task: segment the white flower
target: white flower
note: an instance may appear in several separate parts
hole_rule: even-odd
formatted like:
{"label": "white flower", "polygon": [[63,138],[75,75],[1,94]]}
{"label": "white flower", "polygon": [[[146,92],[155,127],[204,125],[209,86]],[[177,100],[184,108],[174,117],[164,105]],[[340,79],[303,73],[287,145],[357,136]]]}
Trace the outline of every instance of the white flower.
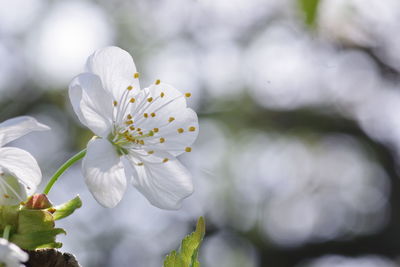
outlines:
{"label": "white flower", "polygon": [[25,262],[26,262],[29,258],[27,253],[22,250],[17,246],[14,244],[7,241],[6,239],[0,238],[0,266],[9,267],[21,267],[26,266],[20,263]]}
{"label": "white flower", "polygon": [[89,142],[82,166],[86,184],[97,201],[105,207],[114,207],[121,199],[126,189],[127,180],[132,180],[133,185],[148,199],[151,204],[164,209],[176,209],[180,207],[181,201],[193,192],[193,187],[190,175],[186,169],[175,157],[191,150],[190,146],[197,137],[198,127],[198,121],[196,113],[186,106],[186,97],[190,97],[189,93],[183,94],[171,86],[158,81],[146,88],[140,89],[136,68],[132,58],[129,53],[117,47],[108,47],[97,51],[87,59],[86,72],[79,75],[72,81],[69,87],[69,93],[73,108],[82,123],[92,130],[98,136]]}
{"label": "white flower", "polygon": [[12,147],[2,147],[6,144],[33,131],[38,131],[49,130],[50,128],[38,122],[34,118],[27,116],[22,116],[7,120],[0,124],[0,205],[15,205],[22,201],[26,200],[27,195],[33,194],[40,183],[42,175],[39,167],[36,161],[31,154],[24,150]]}

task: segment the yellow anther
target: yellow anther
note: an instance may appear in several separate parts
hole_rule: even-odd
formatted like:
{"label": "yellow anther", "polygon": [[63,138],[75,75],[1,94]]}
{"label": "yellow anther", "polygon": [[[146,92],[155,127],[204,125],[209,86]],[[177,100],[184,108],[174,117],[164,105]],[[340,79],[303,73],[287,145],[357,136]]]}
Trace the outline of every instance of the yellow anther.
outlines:
{"label": "yellow anther", "polygon": [[193,126],[192,126],[188,128],[188,131],[193,132],[197,129]]}
{"label": "yellow anther", "polygon": [[139,162],[138,164],[137,162],[137,166],[143,166],[145,164],[143,162]]}
{"label": "yellow anther", "polygon": [[125,122],[126,125],[130,125],[134,123],[133,122],[132,120],[129,120]]}
{"label": "yellow anther", "polygon": [[131,126],[129,127],[131,131],[134,131],[135,129],[135,127]]}
{"label": "yellow anther", "polygon": [[153,154],[155,152],[152,150],[147,152],[149,154]]}
{"label": "yellow anther", "polygon": [[160,130],[158,128],[154,128],[153,131],[154,132],[156,133]]}
{"label": "yellow anther", "polygon": [[162,138],[158,139],[160,140],[160,143],[164,143],[165,142],[165,138],[160,137]]}
{"label": "yellow anther", "polygon": [[191,98],[191,93],[185,93],[185,97],[189,98],[190,96]]}
{"label": "yellow anther", "polygon": [[117,106],[118,102],[114,100],[113,103],[114,106]]}
{"label": "yellow anther", "polygon": [[139,131],[141,132],[138,132],[139,135],[143,135],[143,132]]}
{"label": "yellow anther", "polygon": [[168,158],[164,158],[163,161],[163,163],[166,163],[169,159]]}
{"label": "yellow anther", "polygon": [[164,92],[161,92],[160,95],[161,99],[162,98],[165,96]]}
{"label": "yellow anther", "polygon": [[185,152],[191,152],[192,151],[191,147],[186,147],[185,150]]}
{"label": "yellow anther", "polygon": [[170,122],[174,121],[176,119],[173,117],[171,117],[167,120]]}
{"label": "yellow anther", "polygon": [[129,120],[132,119],[132,115],[130,114],[128,114],[127,117]]}
{"label": "yellow anther", "polygon": [[134,74],[134,78],[137,78],[135,79],[139,78],[139,73],[137,72],[135,73]]}
{"label": "yellow anther", "polygon": [[127,89],[129,91],[133,89],[133,87],[132,86],[128,86]]}
{"label": "yellow anther", "polygon": [[177,131],[179,133],[183,133],[184,131],[184,129],[182,128],[178,128]]}
{"label": "yellow anther", "polygon": [[143,116],[146,118],[148,118],[148,113],[144,113]]}
{"label": "yellow anther", "polygon": [[145,145],[144,140],[140,140],[139,143],[139,144],[144,145],[144,143]]}
{"label": "yellow anther", "polygon": [[153,131],[149,131],[148,135],[150,136],[154,136],[154,132]]}
{"label": "yellow anther", "polygon": [[154,112],[150,114],[152,116],[150,117],[155,117],[156,115]]}
{"label": "yellow anther", "polygon": [[155,81],[156,86],[157,85],[159,85],[161,81],[158,79]]}
{"label": "yellow anther", "polygon": [[141,128],[140,128],[135,129],[139,132],[140,130],[141,132]]}
{"label": "yellow anther", "polygon": [[132,97],[130,100],[131,103],[134,103],[136,101],[135,98]]}
{"label": "yellow anther", "polygon": [[153,100],[152,96],[151,98],[150,96],[147,100],[148,102],[152,102]]}

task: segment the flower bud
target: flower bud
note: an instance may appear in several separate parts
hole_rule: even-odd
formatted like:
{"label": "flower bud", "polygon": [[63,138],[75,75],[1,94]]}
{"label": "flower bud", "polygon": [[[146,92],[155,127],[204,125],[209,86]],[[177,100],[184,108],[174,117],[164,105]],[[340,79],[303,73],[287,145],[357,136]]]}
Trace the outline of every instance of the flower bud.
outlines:
{"label": "flower bud", "polygon": [[45,209],[49,208],[53,206],[52,204],[47,197],[47,195],[43,194],[36,194],[34,195],[29,197],[26,203],[25,204],[26,208],[31,209]]}

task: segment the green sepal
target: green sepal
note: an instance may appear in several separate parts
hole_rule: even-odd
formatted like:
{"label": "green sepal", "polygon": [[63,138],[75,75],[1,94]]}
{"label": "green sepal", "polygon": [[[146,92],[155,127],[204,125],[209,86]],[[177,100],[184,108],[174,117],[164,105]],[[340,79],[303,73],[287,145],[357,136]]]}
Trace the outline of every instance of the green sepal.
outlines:
{"label": "green sepal", "polygon": [[10,241],[14,243],[23,249],[31,250],[39,248],[57,248],[61,247],[62,243],[55,242],[56,235],[61,234],[67,234],[64,230],[60,228],[54,228],[55,225],[53,215],[49,212],[45,210],[30,210],[21,210],[19,211],[17,223],[15,232],[12,233]]}
{"label": "green sepal", "polygon": [[200,264],[198,260],[198,254],[200,246],[205,234],[205,222],[203,217],[200,217],[197,223],[196,230],[192,233],[184,238],[182,241],[180,248],[178,252],[174,250],[168,255],[164,261],[164,267],[200,267]]}
{"label": "green sepal", "polygon": [[54,220],[59,220],[63,218],[67,217],[72,214],[75,210],[81,207],[82,207],[82,202],[79,196],[78,194],[78,196],[63,204],[53,207],[51,208],[56,211],[54,211],[53,216]]}

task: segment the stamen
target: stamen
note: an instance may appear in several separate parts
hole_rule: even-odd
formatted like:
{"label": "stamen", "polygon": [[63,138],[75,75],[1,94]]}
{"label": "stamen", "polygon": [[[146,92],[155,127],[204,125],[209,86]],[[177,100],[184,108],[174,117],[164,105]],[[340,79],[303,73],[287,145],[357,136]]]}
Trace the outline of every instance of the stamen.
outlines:
{"label": "stamen", "polygon": [[156,115],[154,112],[150,114],[152,116],[150,117],[155,117]]}
{"label": "stamen", "polygon": [[155,81],[156,86],[157,85],[159,85],[161,81],[158,79]]}
{"label": "stamen", "polygon": [[192,126],[188,128],[188,131],[193,132],[197,129],[193,126]]}
{"label": "stamen", "polygon": [[132,119],[132,115],[130,114],[128,114],[127,117],[127,119],[131,120]]}
{"label": "stamen", "polygon": [[153,131],[149,131],[148,136],[154,136],[154,132]]}
{"label": "stamen", "polygon": [[144,113],[143,116],[146,118],[148,118],[148,113]]}
{"label": "stamen", "polygon": [[185,97],[189,98],[190,96],[191,98],[191,93],[185,93]]}
{"label": "stamen", "polygon": [[169,159],[168,158],[164,158],[163,161],[163,163],[166,163]]}
{"label": "stamen", "polygon": [[156,134],[159,130],[158,128],[154,128],[153,130]]}
{"label": "stamen", "polygon": [[161,92],[160,95],[161,99],[162,98],[165,96],[164,92]]}
{"label": "stamen", "polygon": [[152,102],[153,100],[152,96],[151,98],[150,96],[147,100],[148,102]]}
{"label": "stamen", "polygon": [[144,145],[144,143],[145,145],[144,140],[139,140],[139,144]]}
{"label": "stamen", "polygon": [[131,126],[129,127],[131,131],[134,131],[135,129],[135,127]]}
{"label": "stamen", "polygon": [[128,86],[127,89],[129,91],[133,89],[133,87],[132,86]]}
{"label": "stamen", "polygon": [[132,120],[129,120],[125,122],[126,125],[130,125],[134,123],[133,122]]}
{"label": "stamen", "polygon": [[184,131],[184,129],[183,128],[179,128],[177,129],[178,133],[183,133]]}
{"label": "stamen", "polygon": [[138,164],[137,162],[137,166],[143,166],[145,164],[143,162],[139,162]]}
{"label": "stamen", "polygon": [[174,117],[170,117],[168,120],[168,122],[171,122],[175,120],[175,118]]}
{"label": "stamen", "polygon": [[134,103],[136,101],[135,98],[132,97],[130,100],[130,103]]}
{"label": "stamen", "polygon": [[153,154],[155,152],[152,150],[147,152],[149,153],[147,154]]}
{"label": "stamen", "polygon": [[139,78],[139,73],[137,71],[135,74],[134,72],[134,77],[135,79]]}
{"label": "stamen", "polygon": [[185,152],[191,152],[192,151],[191,147],[186,147],[185,150]]}
{"label": "stamen", "polygon": [[118,103],[115,99],[113,102],[114,107],[115,105],[116,107]]}
{"label": "stamen", "polygon": [[160,143],[164,143],[165,142],[165,138],[162,137],[158,140],[160,140]]}

